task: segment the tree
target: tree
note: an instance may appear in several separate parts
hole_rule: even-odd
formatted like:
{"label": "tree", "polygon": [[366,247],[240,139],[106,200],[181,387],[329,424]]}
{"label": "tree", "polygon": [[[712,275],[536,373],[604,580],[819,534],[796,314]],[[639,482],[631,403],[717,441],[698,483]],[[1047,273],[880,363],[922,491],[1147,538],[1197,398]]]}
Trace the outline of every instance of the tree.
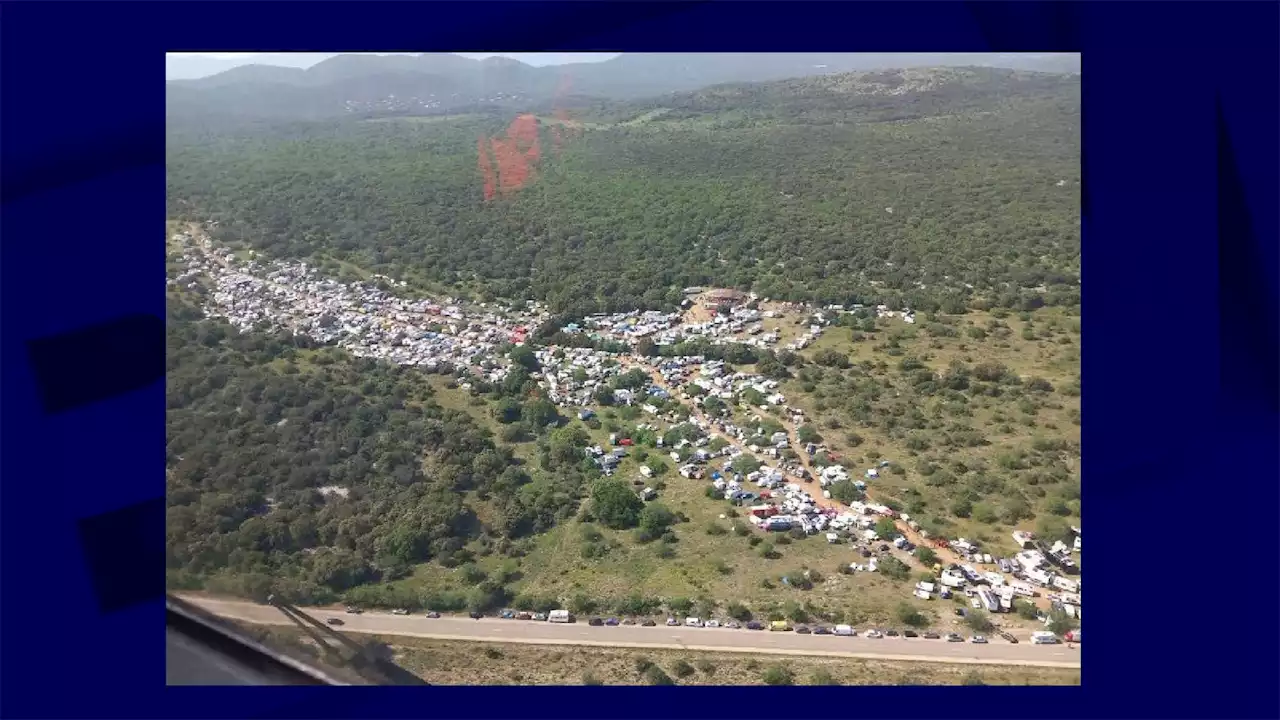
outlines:
{"label": "tree", "polygon": [[931,567],[938,562],[937,554],[930,548],[922,546],[918,546],[915,552],[915,557],[923,564],[927,567]]}
{"label": "tree", "polygon": [[511,360],[531,372],[539,370],[540,366],[533,348],[528,345],[521,345],[513,349],[509,356]]}
{"label": "tree", "polygon": [[897,611],[897,616],[901,622],[912,627],[919,628],[927,626],[929,621],[926,617],[908,603],[903,602],[899,604]]}
{"label": "tree", "polygon": [[1048,618],[1047,629],[1057,635],[1062,636],[1078,627],[1078,623],[1072,618],[1067,616],[1065,612],[1057,610],[1053,610],[1049,614]]}
{"label": "tree", "polygon": [[594,483],[591,494],[592,510],[601,523],[607,527],[618,529],[634,528],[638,522],[645,503],[622,481],[614,478],[601,478]]}
{"label": "tree", "polygon": [[831,494],[832,498],[846,504],[862,501],[865,497],[865,493],[854,485],[852,481],[847,480],[843,480],[831,484],[827,488]]}
{"label": "tree", "polygon": [[877,565],[878,571],[882,574],[895,580],[906,580],[910,574],[910,570],[906,565],[896,558],[891,556],[886,556]]}
{"label": "tree", "polygon": [[662,504],[656,502],[652,502],[643,506],[639,516],[639,527],[654,536],[660,535],[665,529],[676,522],[676,516]]}
{"label": "tree", "polygon": [[965,620],[966,625],[976,632],[983,633],[990,632],[994,627],[986,613],[980,610],[974,610],[966,615]]}
{"label": "tree", "polygon": [[893,519],[886,517],[882,517],[875,523],[875,531],[878,536],[885,540],[893,540],[899,534],[896,524]]}
{"label": "tree", "polygon": [[680,616],[688,615],[693,605],[693,601],[685,597],[676,597],[668,600],[667,605],[675,615]]}
{"label": "tree", "polygon": [[960,518],[968,518],[972,512],[972,503],[966,498],[958,498],[952,503],[951,508],[952,514]]}
{"label": "tree", "polygon": [[759,469],[761,463],[753,456],[747,453],[743,453],[736,457],[733,461],[731,466],[734,472],[739,473],[745,476]]}

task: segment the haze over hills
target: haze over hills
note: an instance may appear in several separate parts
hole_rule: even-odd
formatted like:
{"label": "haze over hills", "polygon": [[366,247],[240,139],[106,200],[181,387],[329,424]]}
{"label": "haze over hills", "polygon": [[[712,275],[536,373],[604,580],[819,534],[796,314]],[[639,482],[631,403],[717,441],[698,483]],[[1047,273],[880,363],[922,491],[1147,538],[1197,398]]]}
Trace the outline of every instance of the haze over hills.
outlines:
{"label": "haze over hills", "polygon": [[979,66],[1057,72],[1079,72],[1079,55],[905,54],[794,53],[782,54],[725,53],[721,54],[623,54],[609,60],[536,67],[511,58],[494,56],[480,60],[444,53],[410,55],[341,54],[317,60],[314,53],[304,58],[267,55],[250,58],[255,61],[198,79],[172,80],[168,83],[168,107],[171,119],[196,118],[274,120],[320,119],[351,114],[431,114],[476,106],[533,107],[574,96],[605,99],[632,99],[693,90],[715,84],[765,81],[864,70],[933,66]]}

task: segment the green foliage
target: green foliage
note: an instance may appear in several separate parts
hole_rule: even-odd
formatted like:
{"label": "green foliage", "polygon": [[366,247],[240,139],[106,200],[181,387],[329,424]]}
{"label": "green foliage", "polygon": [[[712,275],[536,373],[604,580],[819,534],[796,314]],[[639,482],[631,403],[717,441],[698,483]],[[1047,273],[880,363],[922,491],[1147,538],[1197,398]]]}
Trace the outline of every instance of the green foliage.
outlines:
{"label": "green foliage", "polygon": [[650,665],[644,672],[644,678],[649,685],[674,685],[677,683],[659,667],[656,665]]}
{"label": "green foliage", "polygon": [[781,686],[792,685],[794,681],[794,676],[790,669],[780,664],[775,664],[767,668],[762,677],[763,682],[767,685],[776,686]]}
{"label": "green foliage", "polygon": [[694,667],[686,661],[682,659],[676,661],[671,668],[671,672],[678,678],[686,678],[693,675],[696,671]]}
{"label": "green foliage", "polygon": [[930,567],[938,562],[937,554],[930,548],[924,546],[920,546],[915,549],[914,557],[927,567]]}
{"label": "green foliage", "polygon": [[897,617],[903,623],[912,627],[919,628],[925,627],[929,624],[929,620],[911,605],[905,602],[898,605],[897,612]]}
{"label": "green foliage", "polygon": [[887,541],[893,540],[899,533],[896,525],[893,519],[886,517],[881,517],[876,522],[875,527],[875,531],[880,538]]}
{"label": "green foliage", "polygon": [[908,579],[910,572],[909,567],[895,557],[890,556],[886,556],[877,563],[878,572],[892,579],[900,581]]}
{"label": "green foliage", "polygon": [[964,621],[967,626],[976,632],[983,633],[987,633],[993,630],[994,626],[987,614],[979,610],[973,610],[967,614]]}
{"label": "green foliage", "polygon": [[614,478],[600,478],[593,484],[591,494],[592,508],[595,515],[603,525],[610,528],[623,529],[634,527],[639,521],[645,505],[624,481]]}
{"label": "green foliage", "polygon": [[865,497],[865,493],[857,488],[851,480],[843,480],[831,484],[827,488],[830,492],[832,498],[846,504],[846,505],[856,501],[862,501]]}

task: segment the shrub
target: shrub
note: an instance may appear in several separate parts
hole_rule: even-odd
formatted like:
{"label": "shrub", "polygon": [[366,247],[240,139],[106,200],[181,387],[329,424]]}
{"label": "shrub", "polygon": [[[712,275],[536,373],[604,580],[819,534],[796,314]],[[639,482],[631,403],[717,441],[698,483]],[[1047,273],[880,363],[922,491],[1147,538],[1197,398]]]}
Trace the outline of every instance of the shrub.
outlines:
{"label": "shrub", "polygon": [[677,661],[671,668],[673,674],[678,678],[685,678],[691,676],[696,672],[694,667],[684,660],[683,659]]}
{"label": "shrub", "polygon": [[739,602],[733,601],[727,606],[726,613],[732,618],[744,622],[748,621],[752,619],[752,614],[746,606]]}
{"label": "shrub", "polygon": [[591,672],[588,671],[583,673],[582,678],[582,684],[585,686],[599,686],[605,684],[594,676]]}
{"label": "shrub", "polygon": [[809,684],[819,686],[836,686],[842,684],[839,680],[835,678],[824,668],[819,668],[812,673]]}
{"label": "shrub", "polygon": [[645,671],[644,676],[647,682],[651,685],[676,685],[675,681],[656,665],[652,665]]}
{"label": "shrub", "polygon": [[712,521],[706,526],[706,534],[712,536],[723,536],[729,532],[723,526],[716,522]]}
{"label": "shrub", "polygon": [[698,670],[705,675],[713,675],[716,670],[716,666],[710,661],[704,658],[697,661],[696,665]]}
{"label": "shrub", "polygon": [[779,686],[792,685],[794,680],[792,672],[784,666],[775,664],[769,667],[763,674],[763,680],[765,684],[773,686]]}

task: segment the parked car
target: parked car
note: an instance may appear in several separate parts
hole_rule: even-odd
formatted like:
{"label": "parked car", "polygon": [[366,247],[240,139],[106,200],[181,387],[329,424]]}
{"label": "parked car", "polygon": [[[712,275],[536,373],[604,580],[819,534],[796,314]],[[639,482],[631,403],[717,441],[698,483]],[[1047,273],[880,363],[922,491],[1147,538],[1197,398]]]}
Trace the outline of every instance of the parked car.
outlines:
{"label": "parked car", "polygon": [[694,617],[687,617],[684,624],[688,627],[702,627],[703,623],[701,619]]}
{"label": "parked car", "polygon": [[344,625],[344,621],[339,618],[331,618],[326,621],[329,625],[340,626]]}
{"label": "parked car", "polygon": [[971,642],[975,644],[988,644],[988,641],[985,636],[981,635],[975,635],[971,637]]}
{"label": "parked car", "polygon": [[957,633],[953,632],[948,634],[946,638],[948,642],[963,642],[964,638]]}
{"label": "parked car", "polygon": [[406,609],[402,609],[399,608],[391,610],[391,614],[399,616],[405,616],[409,615],[409,611]]}
{"label": "parked car", "polygon": [[903,632],[903,636],[909,638],[914,638],[918,637],[918,633],[913,630],[906,630]]}
{"label": "parked car", "polygon": [[867,631],[864,635],[864,637],[869,638],[877,639],[883,637],[883,635],[880,631],[873,629]]}
{"label": "parked car", "polygon": [[588,625],[591,626],[603,626],[604,624],[603,619],[597,617],[589,618]]}
{"label": "parked car", "polygon": [[513,610],[508,609],[502,611],[500,615],[501,619],[514,619],[516,614]]}
{"label": "parked car", "polygon": [[605,620],[605,625],[612,626],[617,626],[621,623],[617,618],[611,617]]}
{"label": "parked car", "polygon": [[345,606],[345,612],[349,614],[361,614],[364,612],[361,609],[353,606]]}
{"label": "parked car", "polygon": [[999,635],[1005,640],[1013,644],[1018,644],[1018,639],[1014,636],[1006,631],[1000,630]]}
{"label": "parked car", "polygon": [[888,637],[899,637],[899,632],[895,629],[890,629],[885,631],[885,635]]}
{"label": "parked car", "polygon": [[721,625],[719,621],[714,619],[710,619],[705,622],[705,627],[710,628],[719,628]]}
{"label": "parked car", "polygon": [[640,624],[645,627],[652,627],[656,626],[656,622],[654,620],[646,618]]}
{"label": "parked car", "polygon": [[928,639],[940,639],[940,635],[938,633],[930,631],[923,634],[923,638]]}
{"label": "parked car", "polygon": [[731,620],[725,623],[725,627],[734,629],[738,629],[742,627],[738,621],[734,620]]}
{"label": "parked car", "polygon": [[813,628],[813,634],[818,635],[831,635],[831,629],[825,626],[820,625]]}
{"label": "parked car", "polygon": [[800,634],[813,634],[810,628],[804,625],[798,625],[794,630],[795,633]]}
{"label": "parked car", "polygon": [[477,620],[483,618],[484,614],[480,612],[471,612],[470,617]]}
{"label": "parked car", "polygon": [[757,621],[750,621],[746,623],[746,629],[751,630],[763,630],[764,627],[763,624]]}
{"label": "parked car", "polygon": [[533,620],[538,621],[546,621],[548,618],[548,614],[543,612],[537,612],[533,614]]}
{"label": "parked car", "polygon": [[632,618],[626,618],[622,620],[622,625],[635,625],[637,621]]}
{"label": "parked car", "polygon": [[516,619],[521,620],[531,620],[533,617],[531,613],[527,612],[518,612],[516,615]]}
{"label": "parked car", "polygon": [[666,621],[666,626],[677,626],[681,623],[677,619],[673,617],[669,617]]}
{"label": "parked car", "polygon": [[429,611],[426,615],[427,618],[438,618],[441,616],[439,612],[433,611]]}

